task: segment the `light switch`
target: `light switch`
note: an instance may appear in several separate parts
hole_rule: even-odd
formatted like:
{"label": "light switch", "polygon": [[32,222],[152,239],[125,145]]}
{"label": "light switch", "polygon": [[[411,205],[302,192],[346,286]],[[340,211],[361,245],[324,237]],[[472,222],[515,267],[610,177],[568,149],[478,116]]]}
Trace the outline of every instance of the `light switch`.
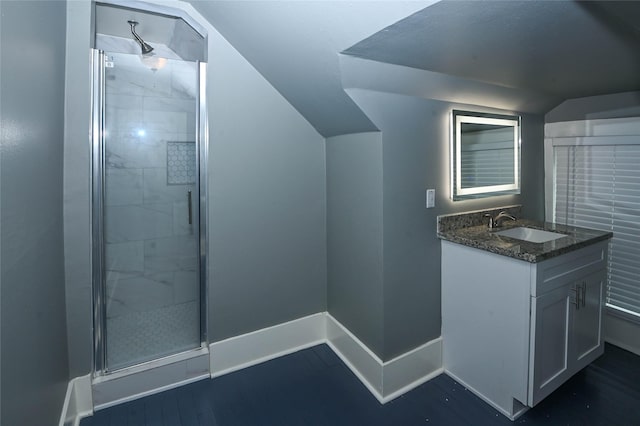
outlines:
{"label": "light switch", "polygon": [[435,207],[435,189],[427,189],[426,192],[426,208],[431,208]]}

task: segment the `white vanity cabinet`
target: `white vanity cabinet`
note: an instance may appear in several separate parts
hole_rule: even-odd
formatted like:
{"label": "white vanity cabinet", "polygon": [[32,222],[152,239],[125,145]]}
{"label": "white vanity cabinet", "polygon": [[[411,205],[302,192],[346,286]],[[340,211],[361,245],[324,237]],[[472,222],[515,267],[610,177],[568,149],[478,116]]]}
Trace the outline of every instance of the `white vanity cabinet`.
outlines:
{"label": "white vanity cabinet", "polygon": [[[563,382],[602,354],[604,348],[601,335],[601,324],[604,305],[604,288],[606,277],[606,247],[600,250],[595,248],[574,254],[577,270],[567,270],[556,279],[558,283],[548,290],[531,299],[531,327],[530,332],[532,360],[530,364],[530,381],[527,405],[533,406],[562,384]],[[564,268],[565,255],[538,265],[537,275],[544,274],[549,265],[560,262],[557,267]]]}
{"label": "white vanity cabinet", "polygon": [[447,373],[507,416],[513,419],[543,399],[570,377],[602,354],[604,349],[601,331],[604,302],[608,241],[602,241],[537,263],[533,263],[442,240],[442,311],[443,365]]}

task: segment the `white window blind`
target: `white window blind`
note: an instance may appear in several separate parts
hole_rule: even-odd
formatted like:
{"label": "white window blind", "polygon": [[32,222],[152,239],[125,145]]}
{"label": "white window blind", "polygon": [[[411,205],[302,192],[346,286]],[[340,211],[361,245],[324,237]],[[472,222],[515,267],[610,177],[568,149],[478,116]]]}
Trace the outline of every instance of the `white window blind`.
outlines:
{"label": "white window blind", "polygon": [[634,316],[640,321],[640,136],[635,143],[615,144],[615,137],[608,141],[598,137],[598,142],[586,145],[554,145],[553,150],[554,171],[553,210],[555,222],[578,226],[610,231],[614,234],[610,244],[609,269],[606,302],[609,307]]}

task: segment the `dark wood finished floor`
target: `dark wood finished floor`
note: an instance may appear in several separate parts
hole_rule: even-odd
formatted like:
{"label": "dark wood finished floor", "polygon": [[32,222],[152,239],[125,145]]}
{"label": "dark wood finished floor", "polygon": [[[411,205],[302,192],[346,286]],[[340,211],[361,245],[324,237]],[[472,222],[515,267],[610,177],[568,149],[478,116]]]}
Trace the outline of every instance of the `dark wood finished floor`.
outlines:
{"label": "dark wood finished floor", "polygon": [[640,425],[640,357],[608,344],[604,355],[515,422],[510,421],[445,374],[382,406],[325,344],[315,347],[211,380],[205,380],[100,411],[82,421],[80,426],[185,426],[206,425],[229,426],[256,425],[399,425],[507,425],[511,424],[552,425]]}

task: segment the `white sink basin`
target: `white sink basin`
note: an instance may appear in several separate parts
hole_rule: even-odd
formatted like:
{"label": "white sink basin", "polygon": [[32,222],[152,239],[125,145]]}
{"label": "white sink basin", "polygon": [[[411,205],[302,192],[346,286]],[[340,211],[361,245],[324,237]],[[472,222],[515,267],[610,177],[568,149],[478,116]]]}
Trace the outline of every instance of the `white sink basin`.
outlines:
{"label": "white sink basin", "polygon": [[524,227],[517,227],[495,233],[499,235],[534,243],[542,243],[566,237],[566,235],[558,233]]}

